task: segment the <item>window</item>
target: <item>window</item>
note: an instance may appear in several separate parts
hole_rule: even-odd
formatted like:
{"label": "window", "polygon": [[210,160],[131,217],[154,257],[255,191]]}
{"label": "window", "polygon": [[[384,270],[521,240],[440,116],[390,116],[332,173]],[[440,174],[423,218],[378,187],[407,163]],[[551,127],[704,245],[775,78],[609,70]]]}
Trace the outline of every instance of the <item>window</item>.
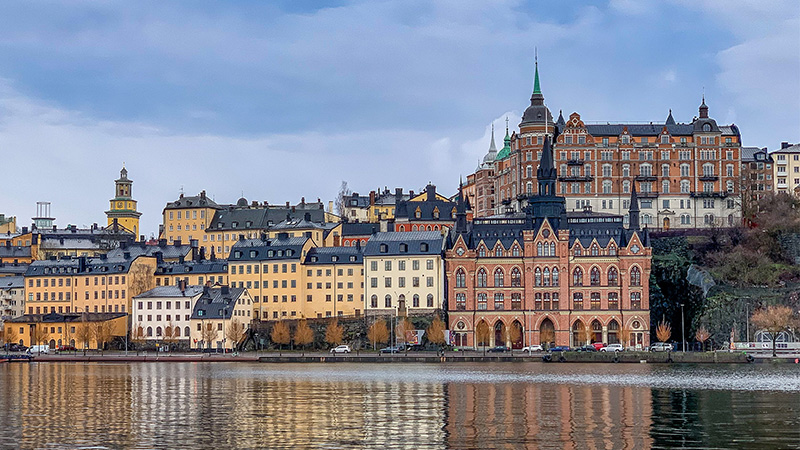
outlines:
{"label": "window", "polygon": [[392,261],[385,261],[385,271],[391,271],[392,269]]}
{"label": "window", "polygon": [[494,309],[497,310],[504,310],[504,294],[500,293],[496,293],[494,296]]}
{"label": "window", "polygon": [[456,296],[456,310],[466,310],[466,294],[462,293],[457,293]]}
{"label": "window", "polygon": [[477,309],[480,310],[486,310],[487,306],[488,298],[486,293],[481,293],[477,294]]}
{"label": "window", "polygon": [[511,276],[511,286],[514,287],[521,287],[521,273],[519,269],[515,267],[515,268],[512,269]]}
{"label": "window", "polygon": [[681,180],[680,185],[680,190],[682,194],[686,194],[690,193],[690,182],[687,180]]}
{"label": "window", "polygon": [[608,294],[608,308],[611,309],[619,309],[619,294],[616,292],[612,292]]}
{"label": "window", "polygon": [[594,310],[598,310],[601,309],[601,297],[599,292],[594,292],[590,294],[590,309]]}
{"label": "window", "polygon": [[590,285],[593,286],[599,286],[600,284],[600,271],[597,267],[593,267],[590,271]]}
{"label": "window", "polygon": [[385,297],[385,307],[387,308],[391,308],[392,306],[392,300],[391,295],[387,294]]}
{"label": "window", "polygon": [[641,292],[632,292],[631,295],[631,309],[641,309],[642,307],[641,296]]}
{"label": "window", "polygon": [[502,287],[504,284],[504,274],[501,268],[497,268],[494,273],[494,286],[498,287]]}
{"label": "window", "polygon": [[456,273],[456,287],[457,287],[461,288],[466,287],[466,275],[463,269],[458,269]]}
{"label": "window", "polygon": [[534,285],[538,287],[538,286],[542,286],[542,273],[541,269],[537,267],[534,271]]}
{"label": "window", "polygon": [[370,301],[372,309],[373,308],[377,308],[378,306],[378,299],[377,295],[373,294],[371,297]]}
{"label": "window", "polygon": [[573,296],[573,309],[576,310],[583,310],[583,294],[581,293],[574,293]]}
{"label": "window", "polygon": [[559,286],[559,272],[557,267],[554,267],[552,271],[552,286]]}
{"label": "window", "polygon": [[641,273],[640,269],[636,266],[635,266],[631,269],[630,276],[630,285],[633,286],[640,286],[641,284]]}
{"label": "window", "polygon": [[386,288],[390,288],[392,285],[392,281],[391,283],[392,278],[390,277],[385,277],[385,286]]}
{"label": "window", "polygon": [[614,267],[610,267],[607,274],[608,284],[610,286],[617,286],[618,284],[618,272],[616,268]]}
{"label": "window", "polygon": [[579,267],[574,270],[573,275],[573,285],[576,286],[582,286],[583,284],[583,273],[582,269]]}
{"label": "window", "polygon": [[487,274],[484,268],[480,268],[477,274],[477,287],[486,287],[487,285]]}

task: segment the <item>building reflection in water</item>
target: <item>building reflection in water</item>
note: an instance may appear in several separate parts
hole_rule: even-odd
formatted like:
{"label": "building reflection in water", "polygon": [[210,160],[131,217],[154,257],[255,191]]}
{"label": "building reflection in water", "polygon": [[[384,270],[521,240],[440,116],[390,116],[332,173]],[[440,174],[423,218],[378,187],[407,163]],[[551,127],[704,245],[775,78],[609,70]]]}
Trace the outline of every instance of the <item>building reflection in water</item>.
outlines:
{"label": "building reflection in water", "polygon": [[498,384],[479,384],[449,383],[447,387],[447,447],[453,448],[564,449],[650,449],[651,392],[649,388],[620,386],[512,383]]}

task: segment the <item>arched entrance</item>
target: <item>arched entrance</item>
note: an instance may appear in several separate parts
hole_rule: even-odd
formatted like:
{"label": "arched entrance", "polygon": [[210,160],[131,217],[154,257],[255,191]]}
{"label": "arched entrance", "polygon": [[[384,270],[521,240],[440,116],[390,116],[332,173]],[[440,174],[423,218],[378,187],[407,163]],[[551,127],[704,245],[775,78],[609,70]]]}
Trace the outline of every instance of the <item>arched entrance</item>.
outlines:
{"label": "arched entrance", "polygon": [[52,338],[49,342],[49,348],[51,349],[55,349],[56,347],[56,341],[53,339]]}
{"label": "arched entrance", "polygon": [[571,347],[577,347],[585,344],[585,327],[583,323],[579,320],[573,324],[572,329],[572,338]]}
{"label": "arched entrance", "polygon": [[476,346],[485,346],[489,345],[491,330],[488,324],[482,319],[475,327],[475,340]]}
{"label": "arched entrance", "polygon": [[521,349],[523,346],[523,331],[522,326],[519,322],[515,320],[512,324],[509,330],[509,339],[511,343],[511,349]]}
{"label": "arched entrance", "polygon": [[591,324],[592,333],[591,338],[591,342],[603,342],[602,329],[602,325],[598,320],[594,320]]}
{"label": "arched entrance", "polygon": [[670,229],[670,219],[667,217],[666,216],[663,220],[663,228],[665,231]]}
{"label": "arched entrance", "polygon": [[506,329],[505,325],[502,321],[498,320],[494,327],[494,346],[506,345]]}
{"label": "arched entrance", "polygon": [[609,323],[607,328],[608,344],[620,343],[619,338],[619,323],[615,320],[612,319]]}
{"label": "arched entrance", "polygon": [[540,333],[539,340],[540,345],[544,346],[549,347],[555,344],[555,328],[553,323],[548,317],[541,322],[539,333]]}

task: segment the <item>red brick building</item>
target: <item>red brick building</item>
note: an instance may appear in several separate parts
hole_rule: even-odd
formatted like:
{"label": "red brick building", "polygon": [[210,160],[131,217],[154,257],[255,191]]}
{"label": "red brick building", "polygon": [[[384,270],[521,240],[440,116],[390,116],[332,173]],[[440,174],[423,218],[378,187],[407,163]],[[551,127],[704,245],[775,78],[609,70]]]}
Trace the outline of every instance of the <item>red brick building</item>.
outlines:
{"label": "red brick building", "polygon": [[[578,346],[591,342],[617,343],[626,334],[630,335],[624,346],[649,346],[649,280],[651,256],[648,233],[639,229],[638,200],[635,187],[630,195],[631,209],[629,227],[624,227],[622,215],[592,212],[590,208],[577,212],[566,212],[565,198],[556,196],[556,171],[549,139],[544,139],[541,161],[536,174],[539,195],[527,195],[524,212],[513,212],[467,221],[463,196],[459,198],[455,228],[449,237],[445,256],[449,321],[458,347],[477,347],[476,328],[484,321],[491,331],[486,345],[505,345],[516,348],[531,344]],[[584,328],[593,330],[588,339]]]}

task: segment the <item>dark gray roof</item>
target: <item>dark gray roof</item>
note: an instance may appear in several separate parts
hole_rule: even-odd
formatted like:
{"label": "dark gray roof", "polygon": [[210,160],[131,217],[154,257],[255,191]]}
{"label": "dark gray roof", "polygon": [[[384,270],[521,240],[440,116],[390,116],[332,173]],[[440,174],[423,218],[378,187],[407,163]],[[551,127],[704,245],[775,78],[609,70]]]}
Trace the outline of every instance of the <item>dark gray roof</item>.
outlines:
{"label": "dark gray roof", "polygon": [[0,263],[0,274],[9,274],[24,275],[28,267],[27,263],[23,264],[19,263]]}
{"label": "dark gray roof", "polygon": [[188,196],[188,197],[181,195],[177,201],[167,203],[164,209],[175,209],[192,208],[205,207],[219,209],[221,205],[219,205],[205,195],[205,190],[196,196]]}
{"label": "dark gray roof", "polygon": [[29,265],[25,275],[26,277],[35,276],[51,276],[55,274],[94,274],[103,275],[126,274],[130,269],[130,265],[138,256],[127,258],[118,257],[114,258],[106,258],[104,254],[102,257],[95,257],[91,258],[83,257],[74,257],[66,256],[56,259],[34,261]]}
{"label": "dark gray roof", "polygon": [[245,261],[258,261],[299,259],[303,257],[302,252],[303,247],[309,238],[305,237],[289,237],[285,238],[259,239],[250,239],[237,241],[231,249],[228,262]]}
{"label": "dark gray roof", "polygon": [[362,196],[357,193],[352,194],[344,197],[344,203],[345,207],[365,208],[370,206],[370,196]]}
{"label": "dark gray roof", "polygon": [[123,258],[125,253],[129,253],[131,257],[144,256],[155,256],[156,252],[161,252],[163,259],[171,260],[175,260],[183,257],[187,257],[191,251],[190,245],[146,245],[143,243],[138,243],[134,245],[119,247],[108,252],[106,256],[110,259],[117,258]]}
{"label": "dark gray roof", "polygon": [[321,223],[325,222],[325,213],[322,203],[302,203],[291,207],[267,205],[268,206],[228,206],[216,211],[208,230],[235,230],[268,229],[288,219],[301,220],[305,219],[311,222]]}
{"label": "dark gray roof", "polygon": [[[694,122],[687,124],[683,123],[669,124],[658,123],[644,124],[591,124],[585,125],[587,132],[593,136],[617,136],[621,135],[626,127],[629,135],[634,136],[655,136],[660,135],[665,125],[668,133],[672,136],[691,136],[695,130],[696,126],[699,122]],[[716,127],[716,123],[714,123],[715,131],[719,131],[724,135],[739,135],[739,129],[734,125]]]}
{"label": "dark gray roof", "polygon": [[360,222],[343,222],[342,225],[342,237],[359,236],[367,236],[371,234],[380,230],[380,223]]}
{"label": "dark gray roof", "polygon": [[7,276],[5,277],[0,277],[0,289],[7,289],[24,288],[24,276]]}
{"label": "dark gray roof", "polygon": [[363,253],[360,248],[354,247],[317,247],[309,250],[304,263],[308,265],[321,264],[355,264],[360,265],[363,261]]}
{"label": "dark gray roof", "polygon": [[[420,221],[433,221],[452,222],[455,220],[453,216],[453,210],[456,206],[455,202],[437,200],[427,201],[402,201],[397,204],[395,214],[396,219],[403,221],[408,220],[409,222]],[[434,218],[434,210],[438,208],[439,218]],[[420,216],[418,219],[415,215],[418,207],[420,211]]]}
{"label": "dark gray roof", "polygon": [[371,237],[365,247],[364,252],[364,256],[386,256],[409,255],[436,255],[442,253],[444,244],[444,238],[439,231],[421,232],[381,232],[377,233]]}
{"label": "dark gray roof", "polygon": [[228,273],[228,265],[227,260],[203,260],[201,261],[186,261],[182,263],[178,262],[163,262],[157,269],[156,274],[160,275],[167,274],[177,275],[178,274],[207,274]]}
{"label": "dark gray roof", "polygon": [[28,323],[50,323],[73,322],[97,322],[106,321],[126,316],[126,313],[102,313],[87,312],[83,313],[78,313],[60,314],[56,313],[40,314],[26,314],[11,320],[11,322]]}
{"label": "dark gray roof", "polygon": [[205,288],[203,293],[194,306],[191,319],[230,319],[233,311],[239,298],[244,294],[245,288],[230,288],[223,286],[224,287]]}
{"label": "dark gray roof", "polygon": [[0,246],[0,257],[5,258],[31,258],[31,247],[19,246]]}
{"label": "dark gray roof", "polygon": [[[766,147],[762,149],[757,147],[741,147],[741,161],[744,163],[760,161],[763,162],[774,162],[772,156],[768,152]],[[759,158],[755,157],[758,153]]]}
{"label": "dark gray roof", "polygon": [[176,285],[170,285],[168,286],[158,286],[152,289],[138,295],[133,298],[146,298],[169,297],[193,297],[196,295],[202,294],[204,287],[195,285],[187,285],[184,291],[181,291],[180,287]]}

